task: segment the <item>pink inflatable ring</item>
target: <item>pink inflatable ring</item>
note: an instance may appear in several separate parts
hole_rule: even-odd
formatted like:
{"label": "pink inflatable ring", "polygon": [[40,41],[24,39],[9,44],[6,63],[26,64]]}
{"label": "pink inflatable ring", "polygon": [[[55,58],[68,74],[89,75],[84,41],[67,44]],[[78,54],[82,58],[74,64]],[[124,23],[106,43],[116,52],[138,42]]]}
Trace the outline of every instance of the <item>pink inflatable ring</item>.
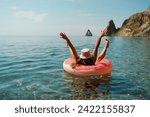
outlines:
{"label": "pink inflatable ring", "polygon": [[112,70],[112,65],[110,61],[106,59],[101,60],[98,64],[92,65],[85,65],[87,66],[83,65],[78,65],[74,67],[73,67],[75,64],[74,60],[71,58],[69,58],[65,60],[63,64],[63,67],[65,71],[73,75],[80,76],[102,76],[108,74],[110,74]]}

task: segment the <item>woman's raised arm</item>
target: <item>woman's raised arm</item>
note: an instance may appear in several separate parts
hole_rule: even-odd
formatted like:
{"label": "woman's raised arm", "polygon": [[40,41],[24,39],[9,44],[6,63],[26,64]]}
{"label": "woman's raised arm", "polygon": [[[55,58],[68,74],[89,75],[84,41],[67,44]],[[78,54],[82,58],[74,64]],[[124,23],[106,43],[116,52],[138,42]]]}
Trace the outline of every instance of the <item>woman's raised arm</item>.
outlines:
{"label": "woman's raised arm", "polygon": [[94,64],[97,58],[98,49],[101,41],[102,37],[106,35],[108,31],[106,27],[105,29],[101,31],[98,37],[95,47],[93,51],[94,62]]}

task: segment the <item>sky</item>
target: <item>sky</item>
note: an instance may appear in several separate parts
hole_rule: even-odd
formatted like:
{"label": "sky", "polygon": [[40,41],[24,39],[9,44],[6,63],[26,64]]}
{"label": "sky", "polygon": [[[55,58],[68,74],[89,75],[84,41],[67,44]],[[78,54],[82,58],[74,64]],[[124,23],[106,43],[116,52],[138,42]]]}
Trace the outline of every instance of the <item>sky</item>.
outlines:
{"label": "sky", "polygon": [[90,29],[93,34],[96,35],[108,24],[109,20],[113,19],[114,23],[115,23],[116,27],[120,27],[125,19],[126,19],[133,14],[139,12],[141,12],[147,9],[150,5],[150,0],[0,0],[0,35],[57,35],[61,32],[65,32],[70,35],[84,35],[88,28],[89,29]]}

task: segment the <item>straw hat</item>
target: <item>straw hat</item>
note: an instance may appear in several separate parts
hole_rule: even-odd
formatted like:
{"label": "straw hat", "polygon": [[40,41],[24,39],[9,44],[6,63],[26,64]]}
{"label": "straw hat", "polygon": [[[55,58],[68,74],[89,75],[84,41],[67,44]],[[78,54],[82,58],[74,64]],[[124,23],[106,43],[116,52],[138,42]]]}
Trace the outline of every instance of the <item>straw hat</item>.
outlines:
{"label": "straw hat", "polygon": [[81,53],[80,58],[83,59],[87,59],[91,57],[90,50],[87,48],[85,48],[81,50]]}

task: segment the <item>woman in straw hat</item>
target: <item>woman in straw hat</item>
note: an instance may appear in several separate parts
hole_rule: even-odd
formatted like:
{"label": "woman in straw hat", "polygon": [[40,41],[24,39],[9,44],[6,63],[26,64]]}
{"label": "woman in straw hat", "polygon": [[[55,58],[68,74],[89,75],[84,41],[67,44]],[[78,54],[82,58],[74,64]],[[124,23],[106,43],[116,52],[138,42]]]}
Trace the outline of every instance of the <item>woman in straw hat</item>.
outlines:
{"label": "woman in straw hat", "polygon": [[108,31],[107,32],[107,28],[105,28],[99,35],[97,40],[96,45],[94,49],[92,54],[91,54],[89,49],[87,48],[82,49],[81,52],[80,56],[79,57],[75,48],[65,33],[61,32],[60,34],[61,38],[65,39],[67,43],[70,53],[76,64],[88,65],[92,65],[96,64],[105,57],[106,52],[109,45],[109,40],[106,39],[105,41],[105,45],[103,50],[102,51],[99,56],[97,56],[98,50],[102,37],[106,35]]}

